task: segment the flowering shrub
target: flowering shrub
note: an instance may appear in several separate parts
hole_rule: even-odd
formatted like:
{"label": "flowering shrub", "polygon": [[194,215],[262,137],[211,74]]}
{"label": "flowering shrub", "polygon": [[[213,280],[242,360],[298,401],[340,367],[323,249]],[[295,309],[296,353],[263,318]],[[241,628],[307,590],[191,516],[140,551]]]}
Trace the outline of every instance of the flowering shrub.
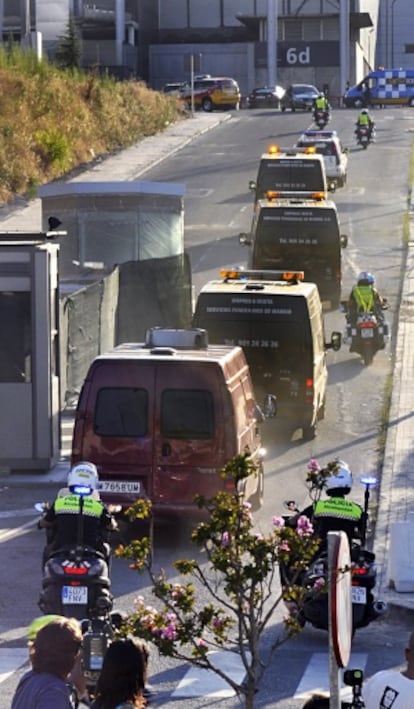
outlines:
{"label": "flowering shrub", "polygon": [[310,495],[313,500],[319,499],[326,484],[327,479],[337,474],[340,466],[338,459],[328,462],[323,468],[316,459],[310,459],[307,466],[308,474],[307,472],[306,483],[308,484]]}
{"label": "flowering shrub", "polygon": [[[198,507],[207,513],[207,520],[200,523],[192,532],[191,539],[207,560],[204,564],[195,560],[177,560],[173,565],[184,580],[179,582],[169,582],[163,571],[157,575],[152,570],[149,540],[136,540],[126,547],[120,547],[116,552],[118,556],[132,560],[132,568],[149,572],[153,587],[152,592],[160,603],[157,608],[145,603],[141,595],[136,601],[134,610],[125,622],[124,632],[131,632],[153,642],[161,653],[212,670],[225,679],[238,695],[244,698],[246,707],[254,707],[254,697],[265,669],[278,646],[298,631],[300,626],[292,615],[286,618],[284,634],[275,638],[265,657],[261,655],[260,639],[273,617],[273,613],[280,602],[292,600],[300,607],[303,590],[295,581],[313,557],[319,544],[313,537],[313,528],[307,517],[299,517],[296,529],[286,525],[283,517],[274,517],[270,531],[266,533],[260,532],[255,528],[250,506],[242,493],[219,492],[211,499],[197,498]],[[209,652],[218,648],[237,651],[245,665],[246,679],[239,685],[219,667],[213,666]],[[234,477],[236,491],[240,488],[238,484],[250,475],[256,475],[256,469],[248,453],[234,457],[221,472],[224,478]],[[289,584],[276,594],[274,579],[280,565],[289,566]],[[140,500],[128,513],[131,518],[144,515],[145,507]],[[205,604],[198,599],[197,588],[203,587],[203,598],[207,590],[211,601]]]}

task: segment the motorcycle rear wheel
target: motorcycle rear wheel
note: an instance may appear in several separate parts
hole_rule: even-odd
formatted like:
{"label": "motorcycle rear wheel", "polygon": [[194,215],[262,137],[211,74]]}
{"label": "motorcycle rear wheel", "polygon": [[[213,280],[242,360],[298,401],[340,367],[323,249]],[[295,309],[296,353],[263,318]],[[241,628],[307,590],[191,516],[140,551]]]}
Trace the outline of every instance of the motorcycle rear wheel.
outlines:
{"label": "motorcycle rear wheel", "polygon": [[367,350],[364,350],[362,355],[365,366],[368,366],[372,364],[374,355],[373,356],[373,352],[369,349],[365,349]]}

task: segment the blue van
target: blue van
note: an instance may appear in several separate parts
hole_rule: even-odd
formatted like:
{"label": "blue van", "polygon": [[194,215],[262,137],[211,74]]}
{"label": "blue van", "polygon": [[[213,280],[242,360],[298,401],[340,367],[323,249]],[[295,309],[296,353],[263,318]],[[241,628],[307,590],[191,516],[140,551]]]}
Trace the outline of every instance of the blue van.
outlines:
{"label": "blue van", "polygon": [[344,103],[346,107],[360,107],[368,105],[405,105],[414,106],[414,69],[379,69],[369,73],[361,82],[347,90],[344,96]]}

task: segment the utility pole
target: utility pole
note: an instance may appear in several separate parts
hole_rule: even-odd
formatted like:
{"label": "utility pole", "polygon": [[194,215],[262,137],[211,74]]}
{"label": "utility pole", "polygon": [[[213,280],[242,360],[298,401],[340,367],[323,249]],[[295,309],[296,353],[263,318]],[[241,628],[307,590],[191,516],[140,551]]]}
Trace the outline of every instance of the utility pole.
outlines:
{"label": "utility pole", "polygon": [[21,31],[20,38],[20,43],[23,48],[30,48],[30,31],[31,27],[30,12],[30,0],[20,0]]}
{"label": "utility pole", "polygon": [[278,32],[277,28],[278,8],[278,0],[268,0],[267,7],[267,55],[268,77],[267,83],[269,87],[271,86],[275,86],[277,82],[277,38]]}
{"label": "utility pole", "polygon": [[349,27],[350,23],[350,19],[349,0],[340,0],[340,70],[340,91],[341,97],[345,92],[347,83],[350,79],[349,74],[349,57],[350,35]]}

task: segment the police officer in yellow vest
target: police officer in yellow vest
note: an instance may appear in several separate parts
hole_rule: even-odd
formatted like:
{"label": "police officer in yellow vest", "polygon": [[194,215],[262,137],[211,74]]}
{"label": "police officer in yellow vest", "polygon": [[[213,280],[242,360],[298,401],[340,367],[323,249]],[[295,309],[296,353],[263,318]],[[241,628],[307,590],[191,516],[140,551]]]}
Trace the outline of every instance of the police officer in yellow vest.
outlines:
{"label": "police officer in yellow vest", "polygon": [[315,100],[314,105],[315,110],[329,111],[330,110],[330,106],[329,102],[324,93],[321,92]]}
{"label": "police officer in yellow vest", "polygon": [[370,272],[361,272],[358,277],[357,285],[353,287],[348,300],[348,321],[351,325],[355,326],[359,313],[372,312],[376,315],[378,322],[384,322],[383,310],[386,300],[381,297],[378,291],[375,287],[375,278]]}
{"label": "police officer in yellow vest", "polygon": [[350,543],[362,537],[364,525],[364,515],[362,506],[345,498],[351,492],[353,481],[352,473],[347,463],[338,459],[336,468],[330,476],[326,478],[323,488],[328,498],[317,500],[313,508],[313,521],[315,533],[322,541],[322,548],[326,545],[328,531],[344,531],[347,535]]}
{"label": "police officer in yellow vest", "polygon": [[40,521],[39,526],[51,530],[52,534],[44,554],[44,562],[51,552],[64,547],[76,544],[78,540],[79,522],[79,517],[81,506],[81,497],[74,491],[79,486],[90,489],[90,494],[82,497],[82,512],[83,516],[82,533],[82,544],[89,546],[109,557],[109,548],[107,543],[109,532],[116,528],[115,520],[102,503],[99,496],[98,487],[99,480],[96,466],[89,462],[82,462],[75,465],[69,472],[67,483],[67,487],[61,490],[53,504]]}
{"label": "police officer in yellow vest", "polygon": [[357,133],[360,127],[367,127],[369,130],[369,137],[374,139],[374,134],[375,124],[370,115],[368,109],[364,108],[359,115],[356,124],[356,128],[355,133]]}

